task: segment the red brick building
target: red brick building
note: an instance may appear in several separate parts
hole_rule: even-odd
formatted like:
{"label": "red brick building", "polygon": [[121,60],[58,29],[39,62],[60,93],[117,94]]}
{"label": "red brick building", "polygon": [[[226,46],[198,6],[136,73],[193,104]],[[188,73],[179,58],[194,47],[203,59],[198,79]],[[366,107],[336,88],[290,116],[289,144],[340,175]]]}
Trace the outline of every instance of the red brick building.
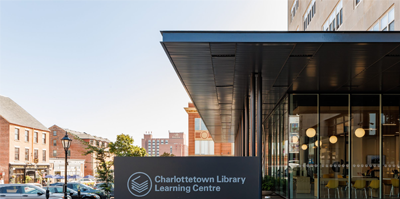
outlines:
{"label": "red brick building", "polygon": [[176,156],[187,156],[187,154],[186,135],[182,132],[169,132],[169,138],[153,138],[151,132],[146,132],[146,134],[144,134],[144,138],[142,140],[142,148],[145,148],[147,152],[150,156],[159,156],[163,154],[164,152],[168,153],[173,154]]}
{"label": "red brick building", "polygon": [[230,156],[234,155],[234,147],[233,143],[214,143],[212,138],[200,116],[195,107],[193,103],[189,103],[185,109],[188,114],[188,155],[191,156]]}
{"label": "red brick building", "polygon": [[49,130],[25,110],[8,97],[0,96],[0,176],[4,181],[6,183],[23,183],[26,176],[30,176],[32,180],[29,182],[37,182],[40,173],[49,173]]}
{"label": "red brick building", "polygon": [[[65,157],[65,152],[60,140],[64,137],[66,132],[72,140],[70,149],[68,153],[68,159],[75,163],[67,166],[68,174],[80,171],[79,175],[83,176],[90,175],[95,176],[96,172],[97,162],[95,158],[94,154],[85,156],[83,155],[86,151],[86,146],[83,142],[75,137],[78,137],[85,142],[91,144],[89,145],[107,147],[110,141],[108,139],[91,135],[84,132],[81,132],[59,127],[60,126],[54,125],[49,128],[50,132],[50,160],[52,164],[54,174],[63,174],[64,172],[63,165],[59,166],[59,160],[63,160]],[[79,160],[84,160],[84,165],[79,166]]]}

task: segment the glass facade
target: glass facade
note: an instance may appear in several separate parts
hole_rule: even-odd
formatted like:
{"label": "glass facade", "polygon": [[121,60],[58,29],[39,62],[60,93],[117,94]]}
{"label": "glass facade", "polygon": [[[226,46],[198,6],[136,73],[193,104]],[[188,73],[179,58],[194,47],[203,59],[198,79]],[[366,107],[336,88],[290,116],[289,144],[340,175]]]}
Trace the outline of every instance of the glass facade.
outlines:
{"label": "glass facade", "polygon": [[359,197],[392,198],[398,196],[398,191],[400,162],[399,133],[400,95],[360,94],[289,94],[278,104],[264,122],[263,148],[264,152],[263,167],[264,174],[272,177],[276,182],[273,190],[278,194],[291,198],[354,198]]}

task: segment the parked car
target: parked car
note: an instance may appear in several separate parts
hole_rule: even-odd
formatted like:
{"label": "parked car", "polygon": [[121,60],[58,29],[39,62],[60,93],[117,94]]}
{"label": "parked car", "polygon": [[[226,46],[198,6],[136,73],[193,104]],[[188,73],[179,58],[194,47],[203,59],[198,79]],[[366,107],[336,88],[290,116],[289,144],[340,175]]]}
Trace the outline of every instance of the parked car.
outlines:
{"label": "parked car", "polygon": [[[94,187],[94,189],[99,190],[103,190],[104,191],[102,187],[101,186],[102,184],[106,184],[104,182],[102,183],[97,183]],[[111,187],[113,188],[111,188],[110,197],[114,197],[114,183],[111,183]]]}
{"label": "parked car", "polygon": [[[67,185],[67,187],[72,189],[76,191],[78,191],[79,188],[82,194],[83,193],[93,193],[99,196],[100,196],[101,199],[106,199],[106,195],[104,191],[100,190],[96,190],[86,185],[76,182],[68,182]],[[63,183],[54,183],[49,186],[63,186]]]}
{"label": "parked car", "polygon": [[32,185],[42,188],[43,186],[41,184],[37,183],[25,183],[28,184]]}
{"label": "parked car", "polygon": [[[0,184],[0,197],[3,199],[8,199],[25,198],[30,199],[28,198],[35,199],[46,199],[46,190],[36,186],[28,184]],[[50,193],[50,199],[62,199],[64,198],[62,194],[60,194]]]}
{"label": "parked car", "polygon": [[84,178],[82,178],[80,179],[76,182],[87,185],[88,186],[94,187],[96,185],[96,181],[92,179]]}
{"label": "parked car", "polygon": [[[90,193],[81,193],[81,198],[78,198],[78,192],[72,189],[68,188],[67,187],[67,192],[69,197],[71,197],[71,199],[100,199],[100,196],[96,195],[98,194]],[[45,189],[49,189],[51,193],[63,193],[63,186],[48,186],[50,187],[45,187]]]}

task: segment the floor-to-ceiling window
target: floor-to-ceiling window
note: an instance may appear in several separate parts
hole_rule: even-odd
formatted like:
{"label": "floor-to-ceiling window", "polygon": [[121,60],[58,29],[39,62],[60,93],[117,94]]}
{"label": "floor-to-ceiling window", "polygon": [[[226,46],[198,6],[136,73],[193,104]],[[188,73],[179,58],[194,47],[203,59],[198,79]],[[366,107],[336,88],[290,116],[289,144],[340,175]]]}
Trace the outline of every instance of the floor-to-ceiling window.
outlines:
{"label": "floor-to-ceiling window", "polygon": [[399,135],[400,95],[364,94],[291,94],[286,102],[289,106],[286,112],[284,105],[278,104],[264,123],[265,133],[264,139],[266,156],[265,161],[266,174],[278,179],[274,188],[276,192],[289,198],[357,198],[373,197],[378,198],[382,192],[382,198],[397,198],[399,193],[400,147],[400,140]]}
{"label": "floor-to-ceiling window", "polygon": [[317,193],[316,187],[318,171],[317,162],[317,152],[319,144],[318,141],[318,108],[317,103],[318,95],[290,95],[289,127],[289,158],[288,162],[290,171],[290,186],[292,186],[289,193],[291,198],[313,198]]}
{"label": "floor-to-ceiling window", "polygon": [[343,197],[347,195],[347,191],[350,187],[347,179],[348,175],[348,166],[349,162],[348,145],[349,117],[349,95],[320,95],[319,98],[320,136],[320,140],[321,144],[320,149],[320,198],[338,198],[339,196]]}
{"label": "floor-to-ceiling window", "polygon": [[400,95],[382,95],[382,132],[383,136],[382,138],[384,167],[383,168],[383,185],[382,183],[383,193],[385,198],[390,198],[397,197],[399,189],[396,185],[399,181],[400,159],[400,145],[399,134],[400,128],[399,124],[400,104]]}

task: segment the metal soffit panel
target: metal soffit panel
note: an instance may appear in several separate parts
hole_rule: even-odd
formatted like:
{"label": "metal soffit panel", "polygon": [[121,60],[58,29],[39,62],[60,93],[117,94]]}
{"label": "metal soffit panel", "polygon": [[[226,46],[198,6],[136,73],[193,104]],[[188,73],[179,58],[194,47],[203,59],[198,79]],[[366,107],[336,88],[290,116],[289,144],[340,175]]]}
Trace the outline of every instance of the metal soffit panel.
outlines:
{"label": "metal soffit panel", "polygon": [[198,32],[164,31],[162,45],[181,81],[203,119],[215,142],[234,142],[243,111],[244,99],[248,92],[249,78],[251,73],[262,73],[263,98],[263,117],[267,116],[283,96],[288,92],[308,93],[306,92],[328,93],[400,93],[400,32],[379,33],[363,32],[336,32],[332,33],[314,32]]}

